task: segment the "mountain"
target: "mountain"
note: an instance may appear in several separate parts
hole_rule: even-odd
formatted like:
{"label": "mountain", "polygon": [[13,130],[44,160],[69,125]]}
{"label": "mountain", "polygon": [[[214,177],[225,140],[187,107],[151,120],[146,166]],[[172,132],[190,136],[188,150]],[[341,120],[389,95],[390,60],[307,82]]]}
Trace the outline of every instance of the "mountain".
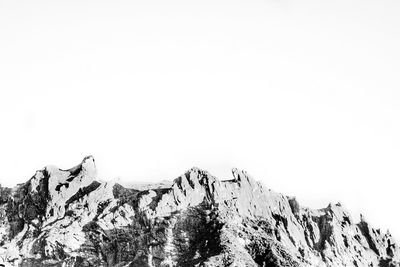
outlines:
{"label": "mountain", "polygon": [[36,172],[34,176],[25,183],[12,188],[0,188],[0,266],[239,266],[358,266],[399,266],[400,253],[398,247],[390,234],[371,227],[363,218],[356,224],[347,212],[340,204],[331,204],[326,208],[314,210],[300,206],[296,199],[271,191],[250,177],[246,172],[233,169],[233,179],[221,181],[206,171],[196,168],[191,169],[170,183],[134,186],[129,188],[116,183],[97,181],[95,161],[92,157],[86,157],[78,166],[65,171],[51,165]]}

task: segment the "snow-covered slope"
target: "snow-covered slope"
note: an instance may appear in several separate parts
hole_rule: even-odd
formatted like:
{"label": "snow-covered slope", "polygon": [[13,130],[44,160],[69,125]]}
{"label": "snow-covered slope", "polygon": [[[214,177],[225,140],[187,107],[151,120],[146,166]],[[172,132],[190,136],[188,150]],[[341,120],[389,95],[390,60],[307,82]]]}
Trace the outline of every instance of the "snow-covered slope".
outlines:
{"label": "snow-covered slope", "polygon": [[127,188],[115,183],[97,182],[95,160],[88,156],[79,165],[69,170],[61,170],[55,167],[47,167],[39,171],[28,181],[12,189],[0,188],[0,265],[9,266],[339,266],[399,266],[399,249],[390,234],[373,228],[363,219],[358,223],[354,223],[349,214],[340,204],[332,204],[321,210],[311,210],[300,206],[295,199],[273,192],[254,180],[245,172],[233,169],[233,180],[221,181],[207,172],[194,167],[171,182],[154,185],[138,185]]}

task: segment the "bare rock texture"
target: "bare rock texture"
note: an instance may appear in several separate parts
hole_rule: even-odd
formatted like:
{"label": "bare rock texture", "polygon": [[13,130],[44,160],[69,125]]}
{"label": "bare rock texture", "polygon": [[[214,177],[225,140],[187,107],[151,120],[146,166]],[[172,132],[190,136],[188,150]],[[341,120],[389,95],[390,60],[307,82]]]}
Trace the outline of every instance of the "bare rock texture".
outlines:
{"label": "bare rock texture", "polygon": [[95,160],[91,157],[86,157],[81,164],[69,170],[62,170],[50,166],[36,172],[30,180],[11,189],[0,187],[0,266],[224,266],[303,266],[340,267],[345,266],[368,267],[399,266],[400,255],[398,247],[390,234],[373,228],[362,217],[357,224],[340,204],[331,204],[326,208],[314,210],[303,207],[294,199],[272,191],[250,177],[246,172],[234,169],[232,180],[221,181],[207,172],[194,167],[171,182],[153,185],[143,185],[127,188],[115,183],[97,182]]}

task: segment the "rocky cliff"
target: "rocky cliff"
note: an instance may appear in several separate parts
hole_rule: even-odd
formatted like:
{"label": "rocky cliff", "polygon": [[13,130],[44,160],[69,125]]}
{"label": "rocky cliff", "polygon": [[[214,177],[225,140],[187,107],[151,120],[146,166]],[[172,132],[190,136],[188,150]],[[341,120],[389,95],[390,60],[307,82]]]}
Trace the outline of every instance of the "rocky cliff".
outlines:
{"label": "rocky cliff", "polygon": [[201,169],[193,168],[169,183],[126,188],[118,184],[97,181],[95,163],[93,157],[86,157],[81,164],[67,171],[50,166],[36,172],[30,180],[13,188],[0,188],[0,266],[298,266],[399,266],[400,252],[390,234],[371,227],[363,218],[356,224],[347,212],[340,204],[331,204],[326,208],[313,210],[300,206],[296,199],[271,191],[253,179],[245,172],[233,169],[233,179],[222,181]]}

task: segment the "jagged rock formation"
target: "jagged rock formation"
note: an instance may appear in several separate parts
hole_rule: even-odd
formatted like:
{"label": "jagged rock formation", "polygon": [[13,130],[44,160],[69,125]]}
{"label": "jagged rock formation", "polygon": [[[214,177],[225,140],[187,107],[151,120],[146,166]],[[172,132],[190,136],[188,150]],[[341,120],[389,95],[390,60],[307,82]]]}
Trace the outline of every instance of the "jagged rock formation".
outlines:
{"label": "jagged rock formation", "polygon": [[27,182],[12,189],[0,188],[0,266],[323,266],[399,266],[399,249],[390,234],[374,229],[362,218],[359,223],[354,223],[349,214],[339,203],[320,210],[311,210],[300,206],[296,200],[265,188],[245,172],[233,169],[233,180],[221,181],[205,171],[193,168],[172,182],[137,188],[126,188],[116,183],[103,183],[96,181],[96,171],[94,159],[88,156],[81,164],[69,170],[61,170],[55,167],[47,167],[39,171]]}

